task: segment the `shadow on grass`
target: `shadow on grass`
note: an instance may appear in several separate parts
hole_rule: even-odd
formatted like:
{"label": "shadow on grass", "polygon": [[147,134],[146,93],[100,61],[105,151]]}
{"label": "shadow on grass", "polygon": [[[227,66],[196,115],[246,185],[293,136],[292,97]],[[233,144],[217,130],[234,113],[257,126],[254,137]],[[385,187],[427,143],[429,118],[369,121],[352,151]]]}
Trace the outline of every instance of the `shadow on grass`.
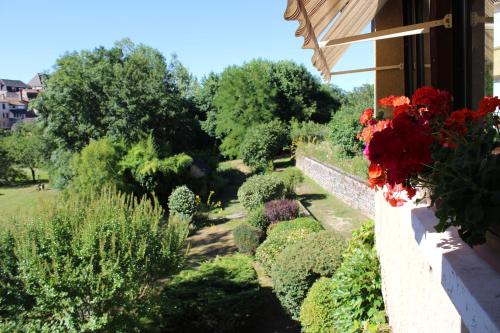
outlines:
{"label": "shadow on grass", "polygon": [[274,167],[277,169],[283,169],[296,166],[295,165],[295,159],[290,157],[291,158],[285,158],[279,159],[274,161]]}
{"label": "shadow on grass", "polygon": [[165,325],[161,332],[200,332],[213,333],[217,332],[268,333],[275,333],[300,332],[300,325],[291,319],[281,306],[270,287],[259,287],[257,281],[248,279],[243,272],[238,272],[238,268],[204,266],[202,271],[194,270],[174,281],[162,294],[163,316],[162,325]]}
{"label": "shadow on grass", "polygon": [[305,204],[309,205],[312,203],[310,203],[311,201],[322,200],[328,197],[324,194],[319,194],[315,193],[313,194],[307,194],[299,195],[298,198],[299,199]]}
{"label": "shadow on grass", "polygon": [[239,331],[245,333],[253,333],[257,332],[262,333],[297,333],[301,332],[301,328],[299,322],[293,320],[286,312],[283,308],[273,292],[271,287],[261,287],[258,294],[258,302],[260,306],[257,312],[253,316],[252,320]]}
{"label": "shadow on grass", "polygon": [[23,181],[18,181],[11,183],[2,184],[1,187],[5,189],[11,189],[22,188],[31,187],[31,186],[35,187],[39,184],[47,184],[50,182],[47,180],[38,180],[34,182],[31,180],[21,180]]}

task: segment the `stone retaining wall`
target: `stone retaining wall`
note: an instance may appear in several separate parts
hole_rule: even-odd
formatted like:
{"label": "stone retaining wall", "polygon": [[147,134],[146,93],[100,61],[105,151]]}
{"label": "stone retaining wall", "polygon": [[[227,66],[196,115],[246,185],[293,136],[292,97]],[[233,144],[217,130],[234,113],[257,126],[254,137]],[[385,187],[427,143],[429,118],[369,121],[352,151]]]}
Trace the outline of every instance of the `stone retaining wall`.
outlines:
{"label": "stone retaining wall", "polygon": [[342,200],[349,205],[362,211],[367,216],[373,219],[375,215],[375,208],[374,193],[369,187],[367,182],[343,171],[331,165],[326,164],[310,157],[302,156],[296,157],[296,167],[300,169],[303,173],[315,181],[320,186],[327,191]]}

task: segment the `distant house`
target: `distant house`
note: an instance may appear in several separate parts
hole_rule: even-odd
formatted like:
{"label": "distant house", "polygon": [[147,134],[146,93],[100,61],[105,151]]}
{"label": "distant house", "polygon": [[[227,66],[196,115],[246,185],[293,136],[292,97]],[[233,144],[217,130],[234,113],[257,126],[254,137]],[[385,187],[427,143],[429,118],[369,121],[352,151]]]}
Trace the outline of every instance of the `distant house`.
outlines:
{"label": "distant house", "polygon": [[28,82],[28,86],[30,86],[30,89],[23,90],[23,95],[22,93],[23,100],[27,100],[30,101],[36,98],[40,92],[44,89],[44,77],[46,77],[42,74],[38,73]]}
{"label": "distant house", "polygon": [[31,87],[19,80],[0,79],[0,96],[2,96],[6,98],[16,98],[20,100],[22,100],[23,90],[31,89],[29,88]]}
{"label": "distant house", "polygon": [[34,121],[36,115],[32,112],[28,112],[28,103],[25,101],[19,100],[15,98],[7,98],[3,96],[0,96],[0,128],[5,129],[11,129],[14,124],[25,121],[25,119],[30,118],[34,118],[29,121]]}
{"label": "distant house", "polygon": [[39,73],[37,73],[28,83],[32,90],[36,90],[38,91],[43,90],[44,79],[44,75]]}

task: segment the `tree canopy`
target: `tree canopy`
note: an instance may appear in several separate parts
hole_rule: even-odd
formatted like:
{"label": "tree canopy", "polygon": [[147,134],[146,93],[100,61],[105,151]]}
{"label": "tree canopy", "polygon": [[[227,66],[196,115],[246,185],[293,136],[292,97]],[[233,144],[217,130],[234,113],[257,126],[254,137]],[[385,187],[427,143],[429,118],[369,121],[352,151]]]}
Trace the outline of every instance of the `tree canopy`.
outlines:
{"label": "tree canopy", "polygon": [[41,129],[33,124],[23,124],[14,129],[11,134],[3,139],[3,143],[11,160],[21,167],[24,167],[30,169],[33,182],[36,182],[36,168],[40,167],[45,159],[46,149],[45,143],[42,136]]}
{"label": "tree canopy", "polygon": [[[257,124],[270,122],[273,118],[288,122],[292,119],[302,120],[314,120],[320,122],[327,122],[332,114],[339,106],[334,89],[322,86],[317,78],[310,74],[304,66],[288,61],[273,62],[264,60],[254,60],[241,66],[232,66],[225,69],[220,76],[217,82],[218,87],[212,105],[216,107],[206,112],[216,112],[215,121],[215,135],[223,140],[220,146],[221,153],[229,158],[239,156],[240,146],[248,129]],[[213,123],[213,113],[206,117]],[[211,79],[209,83],[213,85],[215,80]]]}
{"label": "tree canopy", "polygon": [[155,142],[164,151],[189,149],[193,139],[192,133],[199,130],[199,125],[191,113],[185,98],[188,89],[181,92],[177,86],[179,82],[186,83],[182,79],[185,75],[176,58],[169,67],[164,57],[158,50],[142,45],[136,45],[128,40],[122,40],[109,49],[99,47],[93,50],[69,53],[57,60],[55,70],[47,79],[45,92],[41,94],[34,104],[39,111],[49,133],[53,135],[63,147],[77,152],[93,139],[98,139],[105,136],[118,140],[122,140],[129,145],[151,134]]}

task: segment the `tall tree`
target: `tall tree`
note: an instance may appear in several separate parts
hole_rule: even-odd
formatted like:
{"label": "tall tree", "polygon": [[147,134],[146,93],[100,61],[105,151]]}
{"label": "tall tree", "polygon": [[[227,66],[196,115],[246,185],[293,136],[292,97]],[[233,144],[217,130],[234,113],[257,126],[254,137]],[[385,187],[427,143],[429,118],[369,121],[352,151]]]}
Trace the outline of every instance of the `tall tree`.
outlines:
{"label": "tall tree", "polygon": [[241,66],[234,66],[226,68],[221,74],[214,100],[215,110],[207,111],[216,113],[215,117],[207,112],[207,119],[216,119],[215,134],[222,139],[221,151],[224,155],[232,157],[238,156],[239,148],[247,130],[254,125],[267,122],[276,118],[287,122],[294,118],[300,121],[312,120],[324,123],[328,121],[340,104],[336,97],[336,90],[332,87],[321,85],[318,79],[308,72],[304,66],[288,61],[273,62],[261,60],[254,60]]}
{"label": "tall tree", "polygon": [[197,108],[202,116],[201,127],[211,138],[216,138],[216,122],[217,108],[214,103],[219,87],[220,75],[211,72],[208,76],[204,77],[201,82],[196,91],[194,98]]}
{"label": "tall tree", "polygon": [[180,90],[176,85],[174,74],[159,51],[143,45],[136,45],[128,40],[123,40],[110,49],[99,47],[94,50],[70,53],[57,60],[55,71],[48,77],[46,91],[40,95],[34,106],[39,110],[48,131],[58,139],[64,147],[73,151],[79,151],[92,139],[98,139],[105,136],[124,141],[129,145],[151,134],[155,142],[166,155],[172,150],[184,150],[192,144],[192,140],[185,132],[199,131],[199,125],[193,122],[188,105]]}
{"label": "tall tree", "polygon": [[233,66],[225,69],[221,76],[219,89],[215,101],[215,105],[218,110],[217,116],[216,135],[223,137],[222,143],[220,149],[222,154],[229,157],[236,157],[239,153],[239,146],[243,139],[246,132],[252,125],[269,121],[273,119],[275,111],[277,107],[275,99],[276,93],[276,88],[272,85],[271,70],[272,62],[261,60],[255,60],[240,67]]}

